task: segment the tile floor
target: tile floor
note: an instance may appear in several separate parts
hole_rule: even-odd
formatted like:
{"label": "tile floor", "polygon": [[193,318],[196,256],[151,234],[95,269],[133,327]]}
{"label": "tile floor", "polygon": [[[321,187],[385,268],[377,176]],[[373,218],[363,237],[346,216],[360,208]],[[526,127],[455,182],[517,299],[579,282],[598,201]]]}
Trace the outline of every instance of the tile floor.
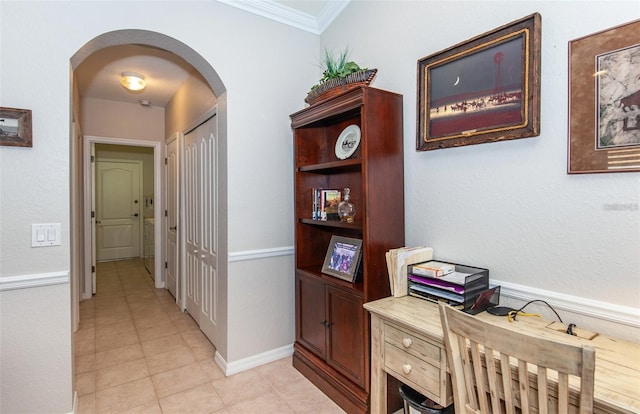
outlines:
{"label": "tile floor", "polygon": [[291,358],[285,358],[226,378],[214,361],[215,348],[201,332],[190,316],[178,309],[172,296],[164,289],[156,289],[141,260],[99,263],[97,269],[97,295],[80,303],[80,330],[74,335],[75,387],[79,397],[78,413],[213,413],[220,414],[243,413],[320,413],[334,414],[345,413],[291,366]]}

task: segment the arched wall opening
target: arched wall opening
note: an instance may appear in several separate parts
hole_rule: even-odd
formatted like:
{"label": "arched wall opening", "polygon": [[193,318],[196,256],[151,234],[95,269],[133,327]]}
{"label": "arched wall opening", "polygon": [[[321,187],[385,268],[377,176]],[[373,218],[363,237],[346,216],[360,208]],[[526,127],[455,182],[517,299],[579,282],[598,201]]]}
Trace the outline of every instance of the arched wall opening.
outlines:
{"label": "arched wall opening", "polygon": [[[94,38],[81,47],[70,59],[71,78],[87,57],[100,50],[109,47],[135,44],[142,46],[158,48],[174,54],[181,58],[199,72],[216,97],[216,114],[218,121],[218,173],[217,177],[218,195],[218,225],[217,230],[219,263],[218,268],[219,283],[216,295],[220,307],[218,316],[221,321],[226,321],[227,267],[228,248],[227,243],[227,102],[226,89],[221,79],[208,61],[190,47],[175,39],[160,33],[145,30],[127,29],[108,32]],[[73,325],[77,330],[79,315],[79,303],[81,283],[86,265],[83,259],[87,243],[85,229],[89,224],[82,213],[83,209],[83,166],[81,154],[85,152],[82,137],[78,137],[79,132],[72,121],[70,149],[71,159],[70,163],[71,171],[71,214],[70,221],[72,229],[71,236],[71,286]],[[221,340],[215,343],[217,353],[224,359],[227,354],[227,329],[226,322],[223,322],[217,335]],[[79,106],[78,97],[71,93],[71,115],[69,119],[73,120]]]}

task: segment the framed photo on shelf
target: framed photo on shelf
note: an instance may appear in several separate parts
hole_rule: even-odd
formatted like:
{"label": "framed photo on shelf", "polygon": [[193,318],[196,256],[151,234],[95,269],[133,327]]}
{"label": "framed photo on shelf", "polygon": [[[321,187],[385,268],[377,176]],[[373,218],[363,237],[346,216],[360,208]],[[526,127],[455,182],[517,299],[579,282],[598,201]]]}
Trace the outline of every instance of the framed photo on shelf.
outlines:
{"label": "framed photo on shelf", "polygon": [[362,241],[363,240],[333,235],[327,250],[327,251],[322,269],[322,273],[330,275],[353,283],[356,279],[361,257],[361,251]]}
{"label": "framed photo on shelf", "polygon": [[9,146],[32,147],[32,135],[31,110],[2,107],[0,107],[0,146]]}
{"label": "framed photo on shelf", "polygon": [[536,13],[418,60],[417,151],[424,151],[536,136],[540,134],[540,85],[541,15]]}
{"label": "framed photo on shelf", "polygon": [[567,170],[568,174],[619,172],[640,172],[640,83],[638,79],[638,62],[640,62],[640,19],[631,22],[573,40],[569,42],[569,112],[568,165]]}

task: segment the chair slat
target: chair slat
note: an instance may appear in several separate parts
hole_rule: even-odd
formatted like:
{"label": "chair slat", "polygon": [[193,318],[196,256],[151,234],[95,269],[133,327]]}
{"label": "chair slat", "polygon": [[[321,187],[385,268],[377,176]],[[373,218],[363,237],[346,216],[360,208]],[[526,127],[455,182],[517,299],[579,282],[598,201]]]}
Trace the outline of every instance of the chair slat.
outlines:
{"label": "chair slat", "polygon": [[569,393],[568,388],[569,390],[568,383],[568,375],[564,373],[558,373],[558,410],[559,414],[564,414],[568,413],[568,399]]}
{"label": "chair slat", "polygon": [[528,414],[530,405],[529,400],[529,384],[528,367],[526,361],[518,360],[518,378],[520,394],[520,399],[521,409],[523,414]]}
{"label": "chair slat", "polygon": [[537,372],[537,380],[538,402],[539,414],[546,414],[549,412],[548,407],[548,387],[547,368],[539,366]]}
{"label": "chair slat", "polygon": [[501,372],[502,374],[505,405],[507,414],[515,414],[515,397],[513,393],[512,386],[512,375],[510,362],[508,354],[501,353],[500,360]]}
{"label": "chair slat", "polygon": [[485,347],[485,363],[487,368],[486,370],[491,401],[492,413],[495,414],[501,414],[501,407],[500,403],[499,394],[500,382],[497,377],[497,371],[495,358],[493,349]]}
{"label": "chair slat", "polygon": [[476,388],[476,392],[478,399],[480,409],[482,413],[490,413],[487,397],[487,390],[485,386],[483,374],[484,371],[482,363],[482,358],[479,344],[473,341],[470,341],[471,355],[473,366],[474,379]]}
{"label": "chair slat", "polygon": [[478,402],[476,393],[474,387],[472,367],[472,363],[470,359],[469,351],[467,347],[467,343],[465,338],[461,337],[458,340],[458,345],[462,358],[463,375],[462,376],[463,379],[469,378],[471,380],[467,381],[465,379],[466,393],[466,397],[469,401],[470,405],[474,410],[478,410],[480,408]]}

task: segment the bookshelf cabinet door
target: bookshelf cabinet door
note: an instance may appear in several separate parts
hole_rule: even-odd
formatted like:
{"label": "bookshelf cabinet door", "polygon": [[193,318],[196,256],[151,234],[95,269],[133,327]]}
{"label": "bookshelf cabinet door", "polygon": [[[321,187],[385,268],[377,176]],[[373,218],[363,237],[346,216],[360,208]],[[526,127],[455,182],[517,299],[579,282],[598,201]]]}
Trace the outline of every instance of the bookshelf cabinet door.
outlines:
{"label": "bookshelf cabinet door", "polygon": [[322,359],[326,359],[327,337],[326,331],[328,323],[326,318],[324,294],[324,284],[320,282],[316,279],[303,276],[296,276],[296,305],[298,318],[296,322],[297,340],[307,348],[317,355]]}
{"label": "bookshelf cabinet door", "polygon": [[365,354],[366,332],[364,325],[365,321],[362,298],[331,286],[327,286],[327,306],[330,324],[329,335],[329,342],[327,360],[328,364],[339,371],[361,387],[365,388]]}

